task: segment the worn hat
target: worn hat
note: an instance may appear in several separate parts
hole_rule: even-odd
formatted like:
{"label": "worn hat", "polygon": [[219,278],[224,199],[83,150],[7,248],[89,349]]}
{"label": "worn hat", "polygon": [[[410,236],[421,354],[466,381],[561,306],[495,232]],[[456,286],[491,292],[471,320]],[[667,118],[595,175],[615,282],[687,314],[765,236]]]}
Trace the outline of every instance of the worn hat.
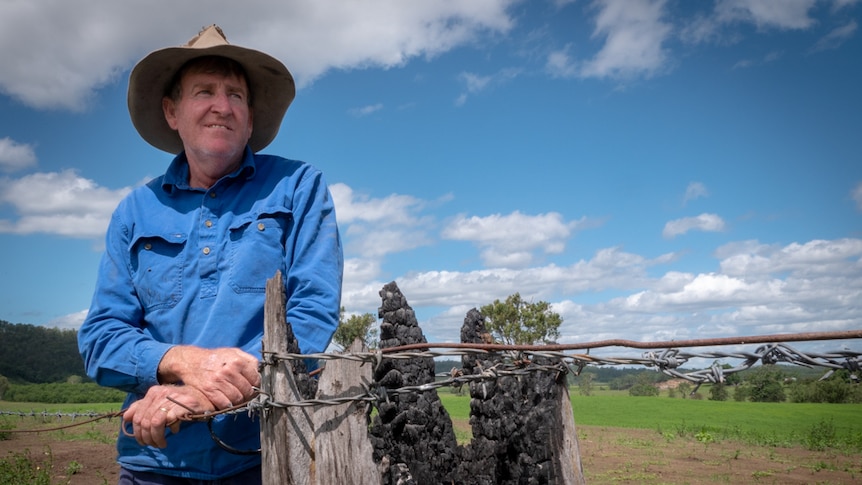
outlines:
{"label": "worn hat", "polygon": [[131,72],[128,91],[128,108],[133,124],[143,139],[155,147],[170,153],[177,154],[183,150],[183,144],[177,132],[167,124],[162,107],[162,100],[178,70],[189,60],[203,56],[221,56],[238,62],[245,70],[250,91],[252,95],[253,129],[249,144],[254,153],[265,147],[275,138],[285,113],[295,96],[295,83],[288,69],[278,60],[260,51],[229,44],[222,30],[216,24],[205,28],[184,46],[166,48],[152,52],[137,63]]}

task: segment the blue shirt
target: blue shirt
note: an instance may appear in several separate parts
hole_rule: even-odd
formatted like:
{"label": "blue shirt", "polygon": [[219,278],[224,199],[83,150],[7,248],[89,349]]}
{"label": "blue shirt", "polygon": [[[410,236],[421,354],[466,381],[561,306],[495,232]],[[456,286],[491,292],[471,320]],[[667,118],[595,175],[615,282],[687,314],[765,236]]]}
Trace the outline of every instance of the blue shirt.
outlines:
{"label": "blue shirt", "polygon": [[[124,407],[143,395],[149,387],[157,384],[157,366],[164,355],[173,345],[184,344],[207,348],[236,347],[260,356],[266,281],[281,269],[287,297],[286,314],[303,353],[324,352],[339,321],[343,258],[333,202],[321,172],[306,163],[252,153],[247,147],[241,167],[206,190],[190,188],[188,166],[184,153],[176,157],[164,175],[133,191],[117,206],[107,232],[105,253],[100,264],[96,289],[87,318],[78,332],[79,346],[88,375],[102,385],[129,391]],[[166,448],[141,447],[134,439],[120,434],[117,444],[120,464],[130,469],[208,480],[235,474],[260,463],[260,457],[227,453],[212,440],[205,423],[184,423],[177,435],[168,431]],[[259,423],[245,414],[217,417],[212,428],[223,441],[237,449],[259,448]]]}

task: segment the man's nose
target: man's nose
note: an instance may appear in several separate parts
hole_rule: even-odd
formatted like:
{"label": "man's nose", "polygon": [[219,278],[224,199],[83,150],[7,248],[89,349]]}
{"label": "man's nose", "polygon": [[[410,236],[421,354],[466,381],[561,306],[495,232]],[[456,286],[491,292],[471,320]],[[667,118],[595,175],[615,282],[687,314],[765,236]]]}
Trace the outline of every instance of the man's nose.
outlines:
{"label": "man's nose", "polygon": [[212,104],[211,108],[214,112],[225,113],[229,112],[231,105],[230,98],[228,93],[223,91],[219,91],[215,93],[212,99]]}

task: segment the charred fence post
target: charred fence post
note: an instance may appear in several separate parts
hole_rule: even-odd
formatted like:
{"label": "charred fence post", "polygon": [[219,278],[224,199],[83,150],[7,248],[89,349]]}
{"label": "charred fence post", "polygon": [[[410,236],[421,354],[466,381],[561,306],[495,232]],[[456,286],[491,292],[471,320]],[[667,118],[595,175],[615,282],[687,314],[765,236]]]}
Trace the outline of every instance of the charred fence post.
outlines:
{"label": "charred fence post", "polygon": [[[580,460],[572,407],[569,399],[566,372],[538,371],[516,376],[498,376],[493,379],[470,383],[472,442],[464,448],[461,475],[470,477],[475,485],[508,484],[585,484]],[[461,343],[486,343],[490,340],[484,324],[484,316],[475,308],[468,312],[461,330]],[[469,355],[462,356],[462,368],[464,375],[494,374],[494,370],[504,362],[502,354],[490,354],[486,357]],[[536,366],[551,366],[560,362],[547,357],[535,357],[531,360],[522,355],[509,357],[521,367]]]}
{"label": "charred fence post", "polygon": [[[379,405],[379,412],[373,421],[371,431],[375,461],[381,464],[384,485],[463,483],[454,476],[459,460],[457,443],[450,418],[434,389],[421,392],[389,394],[387,400]],[[412,309],[395,283],[391,282],[380,291],[382,302],[378,315],[383,319],[380,329],[380,342],[381,348],[427,342]],[[432,358],[388,359],[384,358],[373,376],[382,390],[433,383],[435,379],[435,365]]]}
{"label": "charred fence post", "polygon": [[[310,377],[302,358],[281,356],[300,353],[297,342],[285,316],[285,296],[280,272],[267,282],[261,385],[261,448],[264,484],[317,485],[331,484],[431,485],[442,484],[481,485],[584,484],[571,403],[568,396],[565,367],[550,357],[510,356],[498,353],[466,355],[462,358],[464,375],[484,375],[482,381],[470,380],[472,443],[458,447],[450,418],[436,393],[434,360],[430,357],[381,358],[373,372],[370,367],[354,360],[330,360],[318,383]],[[410,305],[393,281],[381,289],[381,349],[427,342]],[[469,311],[460,335],[463,343],[488,343],[483,317],[476,309]],[[322,403],[328,399],[361,396],[373,389],[378,411],[369,429],[364,399]],[[530,372],[496,374],[495,369],[513,368],[531,367]],[[318,402],[314,409],[306,405],[316,392]],[[349,352],[360,353],[365,349],[356,343]]]}

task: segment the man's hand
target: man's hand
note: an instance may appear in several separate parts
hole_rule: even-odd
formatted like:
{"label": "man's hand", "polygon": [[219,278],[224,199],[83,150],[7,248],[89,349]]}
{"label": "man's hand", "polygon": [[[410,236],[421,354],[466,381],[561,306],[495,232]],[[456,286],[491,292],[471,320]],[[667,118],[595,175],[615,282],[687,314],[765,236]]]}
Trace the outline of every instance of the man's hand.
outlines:
{"label": "man's hand", "polygon": [[258,387],[260,383],[257,358],[237,348],[206,349],[192,346],[175,346],[167,352],[160,363],[158,370],[159,380],[161,384],[178,383],[198,389],[215,408],[221,410],[245,402],[254,396],[254,387]]}
{"label": "man's hand", "polygon": [[158,385],[150,388],[144,397],[130,405],[123,415],[123,429],[126,434],[126,424],[131,422],[133,426],[133,435],[139,444],[163,448],[167,446],[165,435],[167,427],[174,433],[179,432],[181,418],[190,414],[197,414],[215,410],[213,404],[198,390],[188,386]]}

